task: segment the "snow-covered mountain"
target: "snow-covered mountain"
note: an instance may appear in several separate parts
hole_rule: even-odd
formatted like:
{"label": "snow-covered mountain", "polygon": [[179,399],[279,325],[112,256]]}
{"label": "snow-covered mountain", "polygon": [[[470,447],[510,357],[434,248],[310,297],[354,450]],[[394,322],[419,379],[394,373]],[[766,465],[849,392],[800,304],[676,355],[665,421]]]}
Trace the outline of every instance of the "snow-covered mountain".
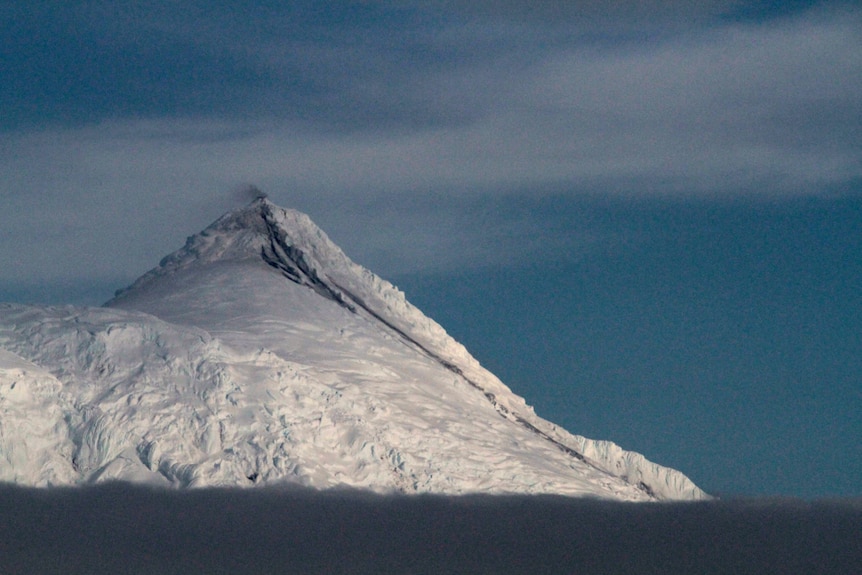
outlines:
{"label": "snow-covered mountain", "polygon": [[707,496],[680,472],[657,465],[612,443],[575,436],[540,417],[441,328],[410,304],[396,287],[349,260],[307,216],[259,198],[246,207],[227,213],[101,308],[0,306],[0,480],[29,485],[65,485],[117,479],[185,487],[212,485],[245,486],[291,482],[319,488],[351,486],[383,492],[492,493],[552,493],[632,500],[697,499]]}

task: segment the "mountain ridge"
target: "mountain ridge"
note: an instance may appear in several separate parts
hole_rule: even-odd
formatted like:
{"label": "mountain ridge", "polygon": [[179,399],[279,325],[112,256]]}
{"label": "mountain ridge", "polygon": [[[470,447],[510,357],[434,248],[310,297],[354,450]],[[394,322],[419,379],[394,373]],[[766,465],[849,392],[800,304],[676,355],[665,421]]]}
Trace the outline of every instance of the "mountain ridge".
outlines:
{"label": "mountain ridge", "polygon": [[[104,310],[60,311],[13,308],[0,309],[21,325],[22,315],[41,315],[41,325],[78,325],[75,361],[59,364],[32,335],[40,329],[0,328],[0,343],[11,352],[49,364],[66,387],[83,379],[97,389],[109,379],[113,386],[74,408],[104,410],[97,418],[82,415],[68,429],[77,462],[87,461],[79,481],[131,476],[178,485],[233,484],[292,481],[323,488],[344,483],[378,490],[460,492],[532,492],[577,494],[637,500],[705,498],[705,494],[681,473],[653,463],[614,444],[572,435],[535,415],[531,407],[483,367],[441,327],[409,303],[401,290],[351,261],[305,214],[277,207],[264,197],[248,205],[227,213],[108,302]],[[137,394],[158,396],[159,410],[171,404],[197,424],[177,423],[177,415],[160,412],[153,428],[106,400],[114,394],[128,401]],[[108,354],[122,330],[126,330],[127,346]],[[163,382],[174,377],[176,398],[167,398]],[[133,359],[122,370],[111,353],[120,353]],[[196,358],[178,371],[176,355]],[[184,440],[175,430],[183,427],[192,440]]]}

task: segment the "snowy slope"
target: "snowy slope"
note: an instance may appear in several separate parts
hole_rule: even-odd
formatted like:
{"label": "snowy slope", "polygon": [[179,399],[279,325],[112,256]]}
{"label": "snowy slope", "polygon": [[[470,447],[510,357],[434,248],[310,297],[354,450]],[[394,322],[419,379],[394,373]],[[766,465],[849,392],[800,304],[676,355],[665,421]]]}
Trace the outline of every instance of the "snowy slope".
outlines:
{"label": "snowy slope", "polygon": [[[321,488],[346,485],[384,491],[461,493],[474,492],[558,493],[634,500],[702,498],[704,494],[681,473],[656,465],[615,445],[574,436],[544,420],[432,321],[411,305],[395,287],[349,260],[305,214],[279,208],[263,198],[223,216],[102,308],[39,308],[5,305],[0,312],[0,479],[29,484],[64,484],[116,478],[184,486],[294,482]],[[33,428],[26,443],[15,431],[26,420]]]}

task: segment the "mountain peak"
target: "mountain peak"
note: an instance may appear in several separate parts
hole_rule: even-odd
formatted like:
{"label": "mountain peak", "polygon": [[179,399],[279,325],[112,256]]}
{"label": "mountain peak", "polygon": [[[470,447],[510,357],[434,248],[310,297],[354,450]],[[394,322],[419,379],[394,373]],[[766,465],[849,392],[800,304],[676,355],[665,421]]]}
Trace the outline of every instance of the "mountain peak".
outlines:
{"label": "mountain peak", "polygon": [[343,265],[348,261],[346,256],[305,213],[277,206],[264,195],[260,195],[247,205],[227,212],[198,234],[188,237],[184,247],[162,259],[159,265],[127,288],[117,292],[118,299],[127,296],[129,292],[143,289],[157,278],[174,273],[189,266],[199,266],[221,261],[259,261],[279,270],[286,276],[295,281],[308,281],[304,276],[316,273],[315,266],[324,261],[330,264]]}
{"label": "mountain peak", "polygon": [[[349,259],[307,215],[297,210],[281,208],[262,195],[245,206],[226,213],[198,234],[189,237],[182,248],[162,259],[159,266],[148,272],[105,305],[112,307],[123,307],[153,312],[159,317],[177,319],[177,307],[188,311],[196,306],[205,291],[215,291],[207,298],[224,309],[225,298],[240,297],[244,307],[269,308],[291,283],[300,288],[306,288],[347,311],[381,326],[391,334],[460,373],[480,371],[486,373],[464,347],[449,336],[442,327],[409,303],[397,287]],[[520,397],[514,395],[493,376],[487,385],[489,394],[497,396],[504,408],[529,409]],[[256,284],[244,290],[230,290],[240,280],[240,276],[261,278]],[[182,306],[175,304],[180,297],[192,301]],[[206,276],[206,286],[199,286]]]}

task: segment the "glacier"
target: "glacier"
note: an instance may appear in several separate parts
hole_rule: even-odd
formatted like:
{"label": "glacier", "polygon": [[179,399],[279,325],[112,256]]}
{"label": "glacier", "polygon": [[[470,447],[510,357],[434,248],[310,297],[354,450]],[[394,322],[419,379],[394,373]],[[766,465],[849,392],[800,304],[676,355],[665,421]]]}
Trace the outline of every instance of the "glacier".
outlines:
{"label": "glacier", "polygon": [[116,480],[173,487],[301,485],[317,489],[352,487],[383,493],[542,493],[636,501],[705,499],[709,497],[681,472],[658,465],[609,441],[596,441],[572,434],[542,418],[437,324],[408,302],[400,289],[350,260],[307,216],[259,197],[248,205],[227,213],[101,307],[0,305],[0,481],[32,486],[78,485]]}

